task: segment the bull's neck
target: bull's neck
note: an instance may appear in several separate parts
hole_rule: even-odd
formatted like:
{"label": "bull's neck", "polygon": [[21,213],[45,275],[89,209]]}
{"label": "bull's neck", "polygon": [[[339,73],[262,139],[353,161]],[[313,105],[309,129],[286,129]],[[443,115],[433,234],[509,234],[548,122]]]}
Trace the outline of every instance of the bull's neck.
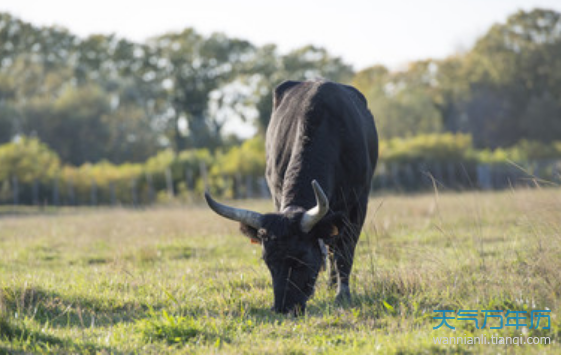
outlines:
{"label": "bull's neck", "polygon": [[[320,180],[314,177],[307,177],[305,178],[295,179],[291,181],[285,181],[285,185],[283,189],[282,201],[280,210],[282,211],[298,209],[302,209],[307,210],[315,206],[317,203],[311,182],[314,178],[319,182],[322,189],[325,189]],[[329,195],[329,191],[325,191]]]}
{"label": "bull's neck", "polygon": [[291,210],[302,209],[307,210],[311,208],[315,205],[315,200],[312,196],[312,199],[306,198],[302,198],[294,197],[290,196],[290,198],[283,198],[283,201],[281,205],[280,211],[287,211]]}
{"label": "bull's neck", "polygon": [[327,139],[328,135],[322,134],[323,130],[316,127],[315,131],[306,135],[303,129],[298,130],[298,136],[295,140],[297,145],[292,148],[292,153],[285,173],[283,177],[281,207],[281,211],[287,208],[294,208],[299,207],[308,210],[316,205],[316,200],[311,181],[316,180],[329,199],[331,192],[331,186],[328,186],[330,179],[333,175],[333,156],[326,151],[325,146],[332,143]]}

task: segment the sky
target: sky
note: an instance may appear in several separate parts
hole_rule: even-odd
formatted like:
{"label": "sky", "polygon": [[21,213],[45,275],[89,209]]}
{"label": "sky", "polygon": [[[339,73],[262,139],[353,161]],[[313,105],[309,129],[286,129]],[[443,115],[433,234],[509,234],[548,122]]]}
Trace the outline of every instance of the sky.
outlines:
{"label": "sky", "polygon": [[336,0],[284,0],[280,1],[252,0],[160,0],[156,1],[102,0],[89,1],[63,0],[0,0],[0,11],[7,12],[35,25],[61,26],[82,37],[95,33],[114,34],[139,42],[151,37],[192,27],[204,34],[223,32],[230,36],[248,40],[257,45],[276,43],[282,53],[309,44],[323,46],[332,54],[343,58],[345,62],[352,64],[355,70],[378,64],[385,65],[395,70],[403,69],[409,61],[430,58],[441,58],[468,50],[479,36],[483,35],[492,24],[505,21],[508,16],[521,9],[528,10],[539,7],[561,11],[561,0]]}

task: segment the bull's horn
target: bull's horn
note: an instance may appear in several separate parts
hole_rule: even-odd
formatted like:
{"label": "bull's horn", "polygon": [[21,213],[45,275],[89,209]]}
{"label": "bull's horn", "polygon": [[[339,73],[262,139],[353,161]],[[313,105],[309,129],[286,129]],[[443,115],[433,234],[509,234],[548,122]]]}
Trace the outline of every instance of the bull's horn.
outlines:
{"label": "bull's horn", "polygon": [[316,201],[317,202],[316,206],[307,211],[303,216],[301,222],[301,228],[303,232],[308,233],[327,213],[329,209],[329,203],[328,199],[317,181],[313,179],[312,186],[314,190]]}
{"label": "bull's horn", "polygon": [[217,202],[212,198],[208,192],[205,192],[205,198],[208,205],[213,211],[222,216],[229,219],[243,223],[257,229],[261,228],[262,220],[262,215],[259,213],[239,208],[236,208],[224,205]]}

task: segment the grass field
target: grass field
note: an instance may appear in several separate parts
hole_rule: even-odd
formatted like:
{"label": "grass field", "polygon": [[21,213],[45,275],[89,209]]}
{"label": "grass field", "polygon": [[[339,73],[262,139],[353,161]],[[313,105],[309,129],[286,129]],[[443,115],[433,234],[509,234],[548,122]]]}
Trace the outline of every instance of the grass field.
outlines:
{"label": "grass field", "polygon": [[[374,197],[370,202],[369,216],[357,250],[352,287],[354,294],[352,304],[342,307],[333,305],[334,291],[328,288],[326,273],[321,275],[314,298],[309,301],[306,317],[296,318],[277,315],[269,311],[273,298],[268,271],[261,259],[260,247],[252,244],[237,231],[238,225],[215,216],[206,207],[173,207],[142,210],[110,209],[88,209],[49,211],[19,210],[17,215],[0,209],[0,352],[109,353],[199,353],[296,354],[323,353],[343,354],[384,353],[560,353],[561,259],[561,189],[535,189],[497,192],[476,192]],[[435,330],[434,309],[527,311],[551,308],[551,330],[508,327],[499,330],[475,329],[473,321],[449,321],[457,327],[455,332],[445,327]],[[550,337],[551,345],[434,345],[433,336],[479,336],[483,334],[522,337]],[[271,202],[253,201],[242,205],[261,211],[271,210]]]}

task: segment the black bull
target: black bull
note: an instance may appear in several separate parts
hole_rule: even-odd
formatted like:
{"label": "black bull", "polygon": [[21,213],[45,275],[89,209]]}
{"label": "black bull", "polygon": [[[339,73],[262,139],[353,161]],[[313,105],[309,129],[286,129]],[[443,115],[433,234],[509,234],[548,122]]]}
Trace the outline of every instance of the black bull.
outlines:
{"label": "black bull", "polygon": [[292,312],[299,313],[304,312],[306,303],[313,293],[315,283],[329,248],[331,285],[338,285],[337,301],[350,300],[349,279],[352,267],[355,249],[365,218],[371,181],[378,157],[378,139],[373,117],[369,111],[364,96],[353,87],[326,81],[308,81],[304,82],[286,81],[275,89],[273,111],[266,138],[266,151],[267,157],[266,178],[278,212],[266,214],[225,206],[213,200],[207,192],[205,196],[210,207],[221,216],[241,222],[241,231],[250,238],[262,244],[263,258],[272,275],[274,294],[274,311],[284,313]]}

